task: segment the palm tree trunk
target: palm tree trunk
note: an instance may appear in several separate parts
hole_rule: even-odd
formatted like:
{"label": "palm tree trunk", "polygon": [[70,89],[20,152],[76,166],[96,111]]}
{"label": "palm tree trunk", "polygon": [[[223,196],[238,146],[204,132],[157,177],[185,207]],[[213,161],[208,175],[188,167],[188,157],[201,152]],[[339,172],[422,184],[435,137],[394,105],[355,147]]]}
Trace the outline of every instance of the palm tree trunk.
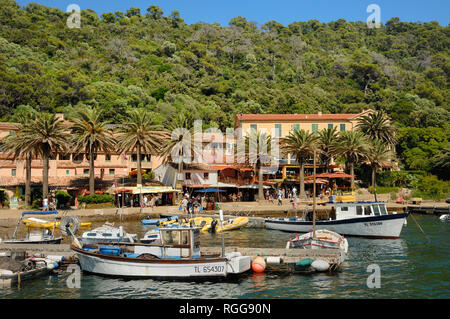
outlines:
{"label": "palm tree trunk", "polygon": [[[142,185],[142,180],[141,161],[141,148],[139,143],[137,146],[137,183],[138,185]],[[139,193],[139,205],[141,204],[142,200],[142,195],[143,194]]]}
{"label": "palm tree trunk", "polygon": [[26,160],[26,173],[25,192],[25,204],[28,206],[32,205],[31,204],[31,162],[32,160],[31,155],[27,155]]}
{"label": "palm tree trunk", "polygon": [[48,187],[49,167],[49,152],[45,151],[43,155],[43,192],[42,190],[43,199],[48,198],[48,193],[49,187]]}
{"label": "palm tree trunk", "polygon": [[376,189],[375,188],[376,186],[376,167],[374,166],[372,166],[372,188]]}
{"label": "palm tree trunk", "polygon": [[258,168],[258,199],[261,204],[264,200],[263,183],[263,176],[261,163],[259,163]]}
{"label": "palm tree trunk", "polygon": [[302,159],[300,162],[300,173],[299,171],[300,177],[300,182],[299,197],[301,198],[305,198],[306,194],[305,193],[304,173],[304,162]]}
{"label": "palm tree trunk", "polygon": [[90,169],[89,170],[89,191],[90,195],[94,195],[95,193],[95,172],[94,159],[94,155],[92,149],[92,147],[90,147],[89,154],[89,165]]}
{"label": "palm tree trunk", "polygon": [[354,188],[354,163],[352,162],[348,163],[350,164],[350,175],[352,176],[351,179],[351,189],[353,192]]}

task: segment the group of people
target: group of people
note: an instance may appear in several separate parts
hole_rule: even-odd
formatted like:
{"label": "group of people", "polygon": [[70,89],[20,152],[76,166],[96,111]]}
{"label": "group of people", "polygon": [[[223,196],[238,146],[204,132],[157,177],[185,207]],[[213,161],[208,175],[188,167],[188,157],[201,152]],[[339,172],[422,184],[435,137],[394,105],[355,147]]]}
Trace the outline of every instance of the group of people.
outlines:
{"label": "group of people", "polygon": [[199,196],[190,198],[189,194],[186,193],[181,203],[183,213],[191,213],[193,214],[201,211],[206,200],[205,196],[201,197]]}
{"label": "group of people", "polygon": [[156,203],[158,199],[158,196],[149,195],[145,195],[143,196],[142,197],[141,204],[141,208],[145,208],[149,207],[154,208],[155,205],[156,207]]}

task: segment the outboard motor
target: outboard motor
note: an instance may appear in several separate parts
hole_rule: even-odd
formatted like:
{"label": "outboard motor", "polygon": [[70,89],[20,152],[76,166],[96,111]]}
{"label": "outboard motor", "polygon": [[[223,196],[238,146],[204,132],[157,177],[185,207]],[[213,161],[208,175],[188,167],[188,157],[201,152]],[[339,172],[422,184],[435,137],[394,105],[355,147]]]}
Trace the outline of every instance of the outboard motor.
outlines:
{"label": "outboard motor", "polygon": [[216,232],[216,228],[217,224],[218,223],[216,219],[215,219],[211,222],[211,226],[210,231],[211,233],[215,233]]}

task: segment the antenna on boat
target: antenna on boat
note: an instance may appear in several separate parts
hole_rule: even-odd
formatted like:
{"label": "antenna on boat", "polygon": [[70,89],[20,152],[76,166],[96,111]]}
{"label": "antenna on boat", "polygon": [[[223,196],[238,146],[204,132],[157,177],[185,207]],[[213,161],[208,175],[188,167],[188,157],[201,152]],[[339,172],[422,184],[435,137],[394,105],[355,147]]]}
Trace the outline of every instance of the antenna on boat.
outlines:
{"label": "antenna on boat", "polygon": [[220,224],[222,231],[221,230],[222,242],[222,257],[226,256],[225,255],[225,248],[224,239],[223,222],[223,211],[221,210],[219,210],[219,215],[221,226]]}

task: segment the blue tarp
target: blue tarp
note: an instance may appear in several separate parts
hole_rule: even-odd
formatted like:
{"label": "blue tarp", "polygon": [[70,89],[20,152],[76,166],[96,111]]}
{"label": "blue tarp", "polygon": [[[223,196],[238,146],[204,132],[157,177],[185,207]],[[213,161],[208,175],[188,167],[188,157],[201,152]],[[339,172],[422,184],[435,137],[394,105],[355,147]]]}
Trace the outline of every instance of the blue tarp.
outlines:
{"label": "blue tarp", "polygon": [[22,212],[22,216],[27,215],[43,215],[58,214],[58,211],[54,210],[55,211],[26,211]]}
{"label": "blue tarp", "polygon": [[226,192],[225,190],[221,190],[214,188],[208,188],[206,189],[199,190],[196,192]]}

